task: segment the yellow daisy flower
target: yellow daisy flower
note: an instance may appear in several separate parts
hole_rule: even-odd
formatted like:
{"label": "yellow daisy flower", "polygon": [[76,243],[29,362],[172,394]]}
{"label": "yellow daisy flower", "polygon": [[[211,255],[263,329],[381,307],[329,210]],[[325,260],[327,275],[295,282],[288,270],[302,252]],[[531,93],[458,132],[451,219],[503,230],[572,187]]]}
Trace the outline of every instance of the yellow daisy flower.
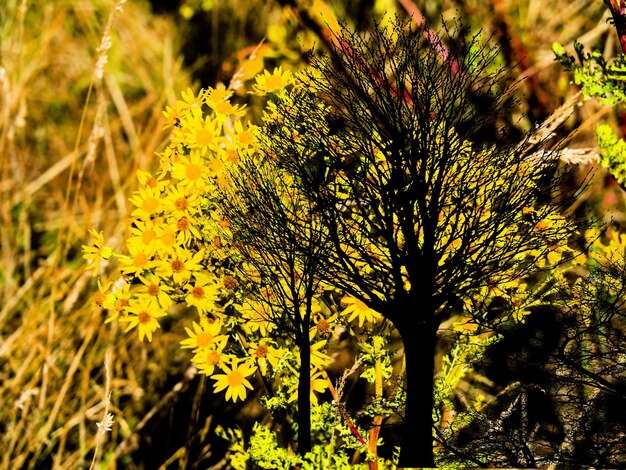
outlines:
{"label": "yellow daisy flower", "polygon": [[247,393],[246,387],[251,390],[254,388],[246,378],[254,373],[256,368],[248,363],[237,364],[237,360],[235,357],[230,368],[226,365],[222,365],[223,374],[215,374],[211,376],[215,380],[214,389],[215,394],[226,389],[225,398],[234,402],[238,399],[245,400]]}
{"label": "yellow daisy flower", "polygon": [[188,187],[170,186],[168,189],[167,195],[164,200],[165,205],[170,214],[176,218],[192,216],[198,212],[201,199],[198,192],[194,191]]}
{"label": "yellow daisy flower", "polygon": [[222,348],[217,349],[223,349],[222,342],[229,338],[225,335],[220,335],[223,324],[219,319],[211,319],[204,317],[202,317],[199,324],[195,322],[192,322],[193,331],[191,328],[184,327],[189,337],[181,342],[181,348],[190,348],[195,350],[214,349],[221,344]]}
{"label": "yellow daisy flower", "polygon": [[207,103],[209,107],[215,111],[217,119],[224,121],[228,116],[232,115],[240,117],[246,114],[245,107],[246,109],[246,105],[232,105],[227,98],[219,101],[208,101]]}
{"label": "yellow daisy flower", "polygon": [[149,299],[145,298],[131,299],[131,304],[127,310],[129,315],[119,320],[128,324],[125,331],[126,333],[135,327],[138,327],[139,338],[142,342],[145,336],[150,343],[152,340],[152,333],[161,327],[156,319],[166,316],[166,312],[156,303]]}
{"label": "yellow daisy flower", "polygon": [[182,117],[187,112],[187,106],[182,101],[176,101],[174,108],[167,106],[162,113],[166,121],[163,127],[165,129],[175,126],[179,124]]}
{"label": "yellow daisy flower", "polygon": [[264,306],[261,304],[248,299],[238,308],[244,322],[242,326],[252,332],[258,332],[263,336],[267,336],[267,333],[273,329],[274,325],[267,321],[268,315],[264,310]]}
{"label": "yellow daisy flower", "polygon": [[177,161],[172,163],[171,175],[177,179],[182,187],[189,187],[202,193],[206,187],[206,180],[208,176],[208,169],[205,162],[200,153],[193,152],[187,157],[182,157]]}
{"label": "yellow daisy flower", "polygon": [[190,109],[194,109],[201,108],[206,102],[206,90],[200,89],[196,95],[190,86],[184,92],[183,90],[181,94],[183,101],[179,103]]}
{"label": "yellow daisy flower", "polygon": [[[249,123],[245,125],[239,120],[238,120],[233,123],[233,129],[228,131],[229,136],[232,140],[235,149],[246,150],[257,142],[256,133],[258,131],[258,127]],[[228,158],[229,162],[233,158]]]}
{"label": "yellow daisy flower", "polygon": [[98,277],[97,283],[98,287],[98,291],[94,295],[92,299],[94,306],[105,309],[112,309],[115,303],[116,299],[114,293],[108,293],[112,283],[108,282],[103,285],[102,286],[101,281]]}
{"label": "yellow daisy flower", "polygon": [[[312,344],[310,349],[311,355],[311,367],[315,369],[323,369],[331,363],[332,358],[323,352],[322,353],[322,349],[326,346],[327,340],[323,339]],[[315,335],[315,331],[310,331],[310,337],[313,337]]]}
{"label": "yellow daisy flower", "polygon": [[120,285],[118,284],[114,285],[113,296],[109,299],[113,306],[108,310],[112,310],[111,314],[105,321],[105,323],[109,323],[120,315],[126,315],[129,306],[134,293],[130,290],[131,288],[130,283],[124,282]]}
{"label": "yellow daisy flower", "polygon": [[144,247],[138,244],[128,245],[129,256],[120,257],[120,262],[122,265],[121,272],[128,275],[137,276],[152,268],[155,264],[151,257],[147,252]]}
{"label": "yellow daisy flower", "polygon": [[137,296],[143,295],[151,297],[153,301],[155,301],[164,309],[168,308],[174,303],[168,294],[172,289],[163,283],[160,277],[154,274],[149,274],[146,276],[138,276],[143,285],[139,286],[137,289]]}
{"label": "yellow daisy flower", "polygon": [[163,219],[157,218],[154,223],[161,227],[156,242],[156,253],[162,258],[167,258],[174,254],[177,246],[177,231],[175,226],[169,225],[164,222]]}
{"label": "yellow daisy flower", "polygon": [[[310,394],[311,406],[318,406],[319,402],[316,393],[322,393],[329,388],[328,380],[321,371],[316,371],[311,376],[310,388],[311,390]],[[298,396],[298,381],[288,390],[288,394],[291,394],[287,402],[292,402],[296,400]]]}
{"label": "yellow daisy flower", "polygon": [[107,246],[104,246],[104,236],[102,231],[98,232],[94,229],[90,229],[89,232],[92,236],[93,241],[91,245],[82,245],[83,258],[90,261],[94,275],[100,271],[101,261],[103,260],[110,260],[114,255],[113,249]]}
{"label": "yellow daisy flower", "polygon": [[231,357],[222,352],[227,341],[223,341],[224,346],[219,346],[214,349],[207,348],[198,350],[191,361],[196,365],[199,372],[205,375],[210,376],[214,374],[216,366],[222,367]]}
{"label": "yellow daisy flower", "polygon": [[191,274],[202,269],[201,262],[204,256],[204,250],[201,250],[194,254],[179,246],[177,246],[169,258],[158,262],[158,266],[159,274],[165,277],[172,277],[175,283],[182,285],[186,283],[190,279]]}
{"label": "yellow daisy flower", "polygon": [[258,343],[250,342],[249,347],[250,359],[258,365],[262,375],[267,375],[267,368],[268,364],[272,366],[275,371],[277,369],[280,361],[284,355],[284,350],[276,348],[272,346],[273,342],[267,338],[262,338]]}
{"label": "yellow daisy flower", "polygon": [[126,244],[130,251],[131,247],[140,249],[149,256],[153,256],[156,252],[158,239],[160,230],[160,221],[156,219],[148,219],[144,220],[140,219],[134,219],[130,231],[131,235],[127,239]]}
{"label": "yellow daisy flower", "polygon": [[334,332],[335,327],[335,323],[338,317],[337,313],[327,317],[321,312],[316,314],[314,318],[315,322],[314,326],[310,329],[314,332],[313,333],[323,338],[331,336]]}
{"label": "yellow daisy flower", "polygon": [[189,293],[185,298],[187,305],[196,307],[201,315],[215,308],[215,302],[218,298],[219,288],[217,284],[205,276],[196,276],[194,284],[188,283],[185,287]]}
{"label": "yellow daisy flower", "polygon": [[230,98],[233,93],[231,90],[226,89],[226,86],[221,85],[216,88],[209,87],[206,94],[206,102],[210,107]]}
{"label": "yellow daisy flower", "polygon": [[293,83],[293,77],[291,71],[283,71],[281,66],[279,66],[271,73],[267,70],[255,77],[255,83],[253,86],[253,91],[251,93],[259,96],[263,96],[270,93],[275,93],[283,89],[292,83]]}
{"label": "yellow daisy flower", "polygon": [[157,190],[161,193],[168,185],[170,180],[164,180],[166,173],[162,171],[156,178],[150,173],[146,171],[141,170],[137,170],[137,177],[141,185]]}
{"label": "yellow daisy flower", "polygon": [[176,130],[172,141],[180,143],[192,150],[197,150],[201,156],[206,155],[209,149],[217,149],[218,144],[222,141],[221,132],[221,125],[219,121],[209,116],[204,117],[198,113],[192,113],[184,118],[181,123],[181,128]]}
{"label": "yellow daisy flower", "polygon": [[133,196],[129,198],[129,201],[134,204],[137,208],[131,212],[131,216],[143,219],[149,219],[162,210],[162,203],[160,189],[147,187],[135,192]]}
{"label": "yellow daisy flower", "polygon": [[202,237],[199,231],[195,226],[195,219],[185,216],[183,216],[177,219],[175,218],[168,220],[168,225],[175,230],[176,236],[176,243],[181,246],[189,246],[194,240],[201,240]]}
{"label": "yellow daisy flower", "polygon": [[365,321],[376,323],[382,319],[382,315],[374,310],[368,307],[365,303],[360,300],[350,296],[346,296],[341,301],[341,305],[346,308],[340,313],[345,316],[349,315],[348,322],[352,322],[356,318],[358,318],[359,327],[362,327]]}

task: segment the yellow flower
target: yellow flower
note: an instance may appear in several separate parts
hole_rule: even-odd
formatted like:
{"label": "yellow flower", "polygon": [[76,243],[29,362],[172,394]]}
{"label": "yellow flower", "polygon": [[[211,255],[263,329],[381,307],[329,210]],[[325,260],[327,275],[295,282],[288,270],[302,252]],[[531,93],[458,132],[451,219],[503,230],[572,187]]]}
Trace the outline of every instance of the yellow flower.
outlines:
{"label": "yellow flower", "polygon": [[239,308],[241,316],[244,321],[244,327],[252,332],[258,332],[263,336],[267,336],[268,331],[272,331],[274,324],[267,322],[268,315],[264,310],[264,306],[261,304],[248,299],[247,298]]}
{"label": "yellow flower", "polygon": [[200,349],[197,351],[192,360],[200,372],[205,375],[210,376],[215,372],[215,366],[221,367],[226,362],[232,358],[222,352],[227,341],[223,341],[223,343],[220,343],[217,348],[209,349],[211,348]]}
{"label": "yellow flower", "polygon": [[268,363],[276,370],[281,359],[284,355],[284,350],[276,348],[272,346],[273,342],[267,338],[262,338],[258,344],[253,342],[249,343],[249,351],[251,360],[256,362],[263,376],[267,375],[267,369]]}
{"label": "yellow flower", "polygon": [[[228,132],[236,149],[246,150],[257,142],[256,133],[258,131],[258,127],[249,123],[244,127],[243,123],[239,120],[238,120],[233,123],[233,130]],[[229,161],[233,159],[232,157],[228,157]]]}
{"label": "yellow flower", "polygon": [[130,284],[124,281],[121,287],[117,285],[114,286],[113,296],[108,300],[113,306],[109,309],[114,311],[112,313],[104,322],[108,323],[115,319],[119,314],[126,315],[131,299],[134,294],[130,289]]}
{"label": "yellow flower", "polygon": [[256,368],[248,363],[237,364],[237,359],[234,357],[231,369],[226,365],[221,365],[225,374],[215,374],[211,376],[215,380],[214,391],[216,393],[226,389],[225,400],[231,399],[234,403],[238,399],[245,400],[247,393],[246,388],[253,390],[251,383],[246,378],[254,373]]}
{"label": "yellow flower", "polygon": [[137,288],[137,295],[138,297],[142,295],[151,297],[153,301],[156,301],[163,309],[167,309],[174,303],[168,294],[172,290],[168,286],[161,282],[162,281],[160,277],[154,274],[150,274],[146,276],[138,276],[143,285]]}
{"label": "yellow flower", "polygon": [[128,315],[119,321],[128,323],[125,333],[129,331],[134,327],[138,327],[139,338],[142,342],[145,336],[150,343],[152,340],[152,333],[161,327],[156,319],[166,316],[166,312],[154,302],[146,298],[131,299],[131,304],[128,308]]}
{"label": "yellow flower", "polygon": [[102,231],[98,233],[95,229],[90,229],[89,232],[92,236],[93,241],[91,245],[82,245],[83,254],[83,258],[90,261],[92,269],[95,275],[100,271],[101,259],[110,260],[115,255],[112,248],[104,245],[104,236]]}
{"label": "yellow flower", "polygon": [[[311,355],[311,367],[315,369],[323,369],[330,364],[332,360],[331,357],[322,352],[321,349],[327,344],[327,340],[323,339],[311,345],[310,351]],[[311,338],[315,335],[315,331],[311,331],[309,334]]]}
{"label": "yellow flower", "polygon": [[209,286],[210,280],[207,276],[196,276],[194,284],[188,283],[185,287],[189,293],[185,298],[187,305],[196,307],[201,315],[215,308],[215,301],[218,300],[218,286],[214,281]]}
{"label": "yellow flower", "polygon": [[[316,393],[322,393],[329,388],[328,380],[321,371],[316,371],[311,375],[310,390],[310,398],[312,406],[318,406],[319,402]],[[292,402],[296,400],[298,396],[298,381],[288,391],[291,395],[287,402]]]}
{"label": "yellow flower", "polygon": [[97,307],[105,309],[112,309],[115,303],[115,295],[111,293],[107,293],[110,288],[112,283],[108,282],[103,286],[99,278],[97,281],[98,291],[94,294],[93,299],[93,304]]}
{"label": "yellow flower", "polygon": [[196,109],[201,107],[206,101],[206,91],[202,89],[199,90],[197,95],[193,93],[192,87],[188,87],[187,90],[183,91],[181,94],[184,102],[180,102],[182,106],[184,106],[190,109]]}
{"label": "yellow flower", "polygon": [[[229,96],[223,94],[217,90],[213,90],[207,102],[208,106],[215,111],[217,118],[223,121],[230,115],[241,116],[245,115],[246,111],[245,110],[246,105],[232,105],[229,100]],[[223,95],[221,99],[219,99],[219,95]]]}
{"label": "yellow flower", "polygon": [[189,187],[201,192],[206,188],[206,180],[208,176],[208,169],[204,160],[200,154],[196,152],[192,152],[188,157],[182,157],[177,161],[173,163],[171,173],[173,177],[179,180],[179,184],[183,187]]}
{"label": "yellow flower", "polygon": [[[223,341],[229,338],[225,335],[220,335],[223,323],[218,319],[210,319],[205,317],[201,317],[200,324],[192,321],[193,330],[189,328],[185,327],[185,329],[189,337],[181,342],[181,348],[191,348],[195,350],[208,349],[213,349],[217,346],[221,345]],[[217,349],[224,349],[222,344],[222,348]]]}
{"label": "yellow flower", "polygon": [[169,180],[162,180],[165,176],[166,172],[162,172],[155,178],[151,173],[141,170],[137,170],[137,177],[139,181],[143,186],[153,189],[158,190],[158,192],[162,192],[169,184]]}
{"label": "yellow flower", "polygon": [[196,191],[193,191],[188,187],[171,186],[168,190],[164,203],[170,214],[176,218],[185,217],[190,217],[196,214],[199,210],[201,199]]}
{"label": "yellow flower", "polygon": [[149,219],[162,210],[162,204],[160,190],[157,188],[146,187],[135,192],[133,196],[129,200],[138,208],[131,212],[131,216],[143,219]]}
{"label": "yellow flower", "polygon": [[121,272],[128,275],[129,274],[137,276],[154,267],[154,262],[143,247],[137,244],[128,245],[130,256],[120,257],[120,262],[122,265]]}
{"label": "yellow flower", "polygon": [[186,250],[181,247],[176,247],[174,252],[169,258],[158,262],[158,266],[160,273],[163,277],[172,277],[175,283],[182,285],[186,283],[190,278],[192,273],[202,269],[201,262],[204,256],[204,250],[199,251],[193,255],[187,250]]}
{"label": "yellow flower", "polygon": [[162,219],[155,219],[155,224],[162,226],[159,231],[158,237],[156,241],[156,253],[162,258],[168,257],[175,253],[175,251],[177,244],[177,231],[175,226],[170,225],[166,225]]}
{"label": "yellow flower", "polygon": [[127,240],[126,244],[130,251],[131,248],[140,248],[146,255],[151,256],[155,255],[160,230],[159,227],[159,219],[148,219],[144,220],[138,219],[134,219],[130,231],[131,235]]}
{"label": "yellow flower", "polygon": [[346,296],[341,300],[341,304],[346,307],[341,313],[343,315],[350,315],[347,322],[351,322],[358,317],[358,321],[359,327],[362,327],[365,321],[373,323],[379,321],[383,318],[379,313],[368,307],[365,303],[360,300],[350,296]]}
{"label": "yellow flower", "polygon": [[185,245],[189,246],[194,239],[201,241],[202,237],[198,229],[194,225],[195,221],[192,217],[183,216],[177,219],[175,218],[168,220],[168,225],[170,229],[175,231],[176,235],[176,244],[181,246]]}
{"label": "yellow flower", "polygon": [[209,116],[204,117],[199,113],[193,113],[182,119],[180,129],[176,130],[173,138],[173,142],[182,144],[192,150],[197,150],[201,156],[206,155],[209,149],[217,150],[218,144],[222,141],[221,132],[221,126],[219,121]]}
{"label": "yellow flower", "polygon": [[167,106],[165,110],[162,113],[166,120],[166,121],[162,129],[166,129],[178,125],[182,116],[187,112],[187,106],[182,101],[177,101],[174,108]]}
{"label": "yellow flower", "polygon": [[292,83],[293,83],[293,77],[290,71],[282,71],[282,67],[278,66],[272,73],[266,70],[261,74],[257,75],[255,78],[256,83],[253,86],[253,91],[249,93],[263,96],[269,93],[275,93],[283,89]]}
{"label": "yellow flower", "polygon": [[311,329],[313,332],[321,337],[327,337],[332,335],[334,331],[335,325],[334,325],[339,315],[336,313],[328,317],[324,316],[320,311],[315,317],[315,325]]}
{"label": "yellow flower", "polygon": [[207,104],[211,107],[214,105],[218,104],[223,101],[228,99],[232,96],[233,92],[225,87],[226,86],[221,85],[216,88],[210,88],[207,90],[206,99]]}

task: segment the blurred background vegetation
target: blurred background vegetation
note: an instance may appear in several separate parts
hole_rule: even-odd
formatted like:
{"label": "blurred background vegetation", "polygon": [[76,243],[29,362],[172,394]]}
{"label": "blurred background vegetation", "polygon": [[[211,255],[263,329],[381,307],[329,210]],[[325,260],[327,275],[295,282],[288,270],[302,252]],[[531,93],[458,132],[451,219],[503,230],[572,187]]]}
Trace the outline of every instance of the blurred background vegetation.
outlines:
{"label": "blurred background vegetation", "polygon": [[[204,468],[225,463],[226,442],[209,437],[217,424],[248,423],[264,414],[254,400],[238,405],[217,403],[204,382],[189,367],[189,357],[177,347],[184,333],[175,313],[150,345],[123,334],[116,322],[104,326],[105,315],[92,301],[97,288],[81,256],[81,245],[88,243],[88,228],[104,230],[109,244],[122,245],[129,196],[136,187],[135,170],[154,168],[153,155],[167,143],[161,111],[186,89],[228,84],[238,70],[248,80],[261,70],[279,65],[294,69],[301,65],[309,48],[324,48],[323,30],[337,17],[356,29],[365,30],[386,11],[405,16],[417,10],[435,24],[461,17],[465,26],[503,44],[502,64],[512,65],[520,102],[511,122],[526,131],[547,117],[578,91],[554,57],[551,46],[556,40],[570,50],[575,39],[612,57],[620,48],[602,0],[557,0],[548,3],[537,0],[444,1],[376,0],[127,0],[51,0],[47,1],[7,0],[0,5],[0,468],[89,468],[97,445],[97,421],[101,421],[106,404],[106,368],[110,377],[111,405],[116,423],[97,456],[102,468]],[[576,108],[560,131],[571,148],[595,148],[595,125],[601,120],[620,130],[626,125],[624,112],[589,101]],[[580,202],[582,208],[623,223],[624,194],[609,174],[598,168]],[[579,164],[581,178],[596,166],[591,158]],[[102,79],[96,77],[97,64],[107,58]]]}

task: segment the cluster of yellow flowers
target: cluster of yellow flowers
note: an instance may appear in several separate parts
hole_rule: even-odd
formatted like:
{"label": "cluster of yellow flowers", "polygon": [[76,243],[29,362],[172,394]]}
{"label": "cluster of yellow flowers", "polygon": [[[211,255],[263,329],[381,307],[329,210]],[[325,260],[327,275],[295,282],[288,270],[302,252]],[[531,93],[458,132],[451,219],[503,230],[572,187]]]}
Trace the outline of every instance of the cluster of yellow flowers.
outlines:
{"label": "cluster of yellow flowers", "polygon": [[[181,342],[181,347],[193,350],[192,361],[200,372],[214,379],[214,392],[225,391],[226,400],[246,399],[247,390],[254,388],[249,380],[256,371],[265,376],[296,367],[297,356],[263,313],[264,306],[246,296],[238,287],[255,276],[244,279],[222,261],[232,258],[236,248],[228,245],[228,221],[221,213],[215,194],[228,183],[228,169],[237,163],[241,155],[256,155],[259,128],[246,119],[246,104],[235,104],[232,90],[220,87],[200,90],[197,94],[190,89],[182,92],[182,99],[164,111],[166,126],[172,133],[169,145],[159,156],[159,169],[153,174],[143,171],[136,173],[141,187],[129,198],[134,207],[130,215],[124,254],[117,254],[105,246],[102,232],[92,231],[93,245],[84,247],[84,258],[91,260],[95,275],[101,272],[101,260],[109,260],[114,257],[119,261],[121,277],[113,282],[98,283],[99,289],[94,300],[97,306],[110,312],[107,323],[117,319],[126,325],[126,331],[137,329],[140,340],[151,341],[171,305],[183,303],[197,311],[199,317],[186,330],[188,338]],[[328,337],[339,315],[322,314],[326,309],[317,308],[316,323],[311,325],[311,400],[317,405],[316,392],[324,392],[330,385],[324,370],[332,359],[327,355]],[[250,94],[268,97],[267,110],[272,108],[271,97],[282,93],[295,79],[292,73],[278,67],[272,72],[266,71],[256,77]],[[341,304],[346,307],[341,313],[359,323],[381,321],[381,316],[356,299],[346,297]],[[291,401],[296,399],[297,387],[293,386],[288,391]]]}

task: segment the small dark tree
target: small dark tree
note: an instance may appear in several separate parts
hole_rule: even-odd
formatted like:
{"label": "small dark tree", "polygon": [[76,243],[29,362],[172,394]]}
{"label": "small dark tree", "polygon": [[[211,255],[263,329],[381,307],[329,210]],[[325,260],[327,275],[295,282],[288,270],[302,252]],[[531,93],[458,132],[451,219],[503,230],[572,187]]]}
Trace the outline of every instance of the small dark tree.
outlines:
{"label": "small dark tree", "polygon": [[277,165],[291,175],[328,234],[334,250],[320,261],[319,276],[383,314],[398,329],[404,344],[407,395],[400,458],[401,467],[434,467],[432,430],[434,361],[438,328],[473,291],[517,280],[531,268],[528,258],[543,253],[567,237],[570,227],[558,219],[558,203],[547,195],[559,195],[560,177],[550,162],[540,158],[529,137],[519,144],[507,129],[499,128],[499,118],[512,110],[504,71],[495,66],[498,49],[481,45],[478,36],[468,37],[444,30],[440,36],[450,40],[445,50],[429,28],[396,23],[393,27],[379,27],[365,37],[344,29],[334,39],[335,46],[329,55],[311,56],[311,70],[303,75],[288,96],[274,101],[274,113],[267,114],[262,143]]}
{"label": "small dark tree", "polygon": [[493,399],[483,408],[467,419],[467,426],[440,438],[447,452],[444,461],[487,462],[492,466],[522,468],[542,468],[553,464],[567,468],[622,468],[626,463],[626,356],[624,350],[626,331],[626,266],[623,249],[617,234],[613,233],[612,246],[595,245],[590,263],[557,278],[550,296],[544,299],[545,304],[527,317],[527,321],[505,333],[502,340],[486,352],[488,368],[482,371],[491,380]]}
{"label": "small dark tree", "polygon": [[240,160],[230,173],[227,187],[221,193],[221,208],[228,221],[232,242],[241,256],[240,260],[243,277],[251,280],[247,295],[256,300],[262,310],[257,312],[266,321],[274,325],[278,336],[289,337],[298,346],[300,362],[298,382],[297,416],[298,432],[298,454],[303,455],[311,450],[310,392],[311,388],[311,355],[310,330],[312,323],[313,298],[318,292],[322,259],[328,256],[330,246],[327,237],[297,189],[289,180],[289,176],[265,159],[242,154]]}
{"label": "small dark tree", "polygon": [[563,428],[564,437],[555,450],[558,460],[567,465],[607,468],[618,468],[626,465],[626,445],[623,437],[626,432],[626,340],[626,255],[619,235],[613,232],[614,238],[608,247],[597,243],[590,257],[590,272],[576,279],[572,286],[560,285],[559,298],[555,302],[562,310],[563,333],[559,338],[557,350],[551,358],[553,375],[553,390]]}

